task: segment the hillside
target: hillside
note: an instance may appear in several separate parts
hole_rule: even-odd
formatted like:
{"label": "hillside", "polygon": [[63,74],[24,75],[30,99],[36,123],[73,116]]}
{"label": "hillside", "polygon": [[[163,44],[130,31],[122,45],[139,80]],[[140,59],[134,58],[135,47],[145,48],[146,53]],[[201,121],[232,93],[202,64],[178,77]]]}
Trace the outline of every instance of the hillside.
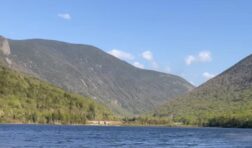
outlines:
{"label": "hillside", "polygon": [[68,93],[46,82],[41,81],[33,77],[22,74],[16,71],[11,70],[0,64],[0,123],[45,123],[49,124],[53,123],[64,124],[85,124],[87,120],[102,119],[109,119],[113,117],[110,111],[105,107],[97,103],[92,99],[74,94]]}
{"label": "hillside", "polygon": [[216,77],[210,80],[201,86],[195,89],[190,93],[182,97],[178,97],[177,99],[170,101],[155,113],[154,116],[161,117],[167,117],[176,122],[193,125],[213,126],[234,127],[252,127],[252,54],[246,58]]}
{"label": "hillside", "polygon": [[73,44],[50,40],[35,39],[27,40],[4,40],[6,43],[1,57],[11,68],[31,74],[67,90],[79,93],[85,96],[89,96],[108,106],[110,108],[115,112],[124,115],[138,114],[149,111],[162,104],[168,100],[182,94],[184,94],[193,88],[192,85],[183,79],[177,76],[153,71],[140,69],[136,68],[133,66],[110,55],[95,47],[87,45]]}

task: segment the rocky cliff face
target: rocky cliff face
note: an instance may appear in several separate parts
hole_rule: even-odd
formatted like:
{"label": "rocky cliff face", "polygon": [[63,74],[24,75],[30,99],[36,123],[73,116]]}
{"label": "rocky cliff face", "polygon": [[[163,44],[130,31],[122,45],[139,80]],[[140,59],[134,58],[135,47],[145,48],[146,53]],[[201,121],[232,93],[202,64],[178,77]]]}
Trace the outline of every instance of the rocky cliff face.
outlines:
{"label": "rocky cliff face", "polygon": [[11,51],[9,45],[8,40],[1,36],[0,37],[0,50],[3,54],[7,56],[10,55]]}
{"label": "rocky cliff face", "polygon": [[0,60],[3,61],[7,63],[7,64],[11,66],[12,64],[12,62],[9,58],[10,53],[11,55],[11,51],[8,40],[2,36],[0,36],[0,55],[4,57],[4,58]]}
{"label": "rocky cliff face", "polygon": [[77,44],[72,44],[58,41],[35,39],[30,40],[8,40],[11,50],[11,54],[7,56],[12,62],[12,67],[33,74],[40,78],[48,81],[56,85],[68,90],[90,96],[100,102],[104,103],[114,111],[120,114],[139,114],[151,110],[155,107],[178,95],[184,94],[193,88],[192,85],[180,77],[173,75],[152,71],[139,69],[129,64],[114,57],[93,46]]}

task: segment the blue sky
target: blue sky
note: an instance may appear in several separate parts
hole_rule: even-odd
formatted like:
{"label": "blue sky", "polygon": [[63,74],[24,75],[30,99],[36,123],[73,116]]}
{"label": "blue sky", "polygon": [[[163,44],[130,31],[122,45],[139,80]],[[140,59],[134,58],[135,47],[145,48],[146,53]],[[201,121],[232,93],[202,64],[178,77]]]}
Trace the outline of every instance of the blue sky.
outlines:
{"label": "blue sky", "polygon": [[90,44],[98,47],[109,53],[114,55],[136,66],[148,69],[152,69],[179,75],[196,85],[200,84],[231,66],[243,58],[252,53],[252,0],[35,0],[9,0],[7,1],[1,1],[0,10],[0,34],[12,39],[42,38],[59,40],[77,43]]}

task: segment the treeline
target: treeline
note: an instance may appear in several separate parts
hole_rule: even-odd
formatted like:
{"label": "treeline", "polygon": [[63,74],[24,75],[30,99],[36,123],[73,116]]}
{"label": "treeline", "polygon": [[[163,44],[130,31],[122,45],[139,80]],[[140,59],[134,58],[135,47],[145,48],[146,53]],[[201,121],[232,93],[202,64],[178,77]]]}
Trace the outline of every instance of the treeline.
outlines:
{"label": "treeline", "polygon": [[[92,104],[90,104],[89,103],[87,111],[85,108],[80,109],[78,112],[69,110],[57,109],[51,109],[51,111],[46,109],[46,108],[42,110],[38,109],[33,111],[27,111],[24,109],[17,109],[13,108],[16,112],[11,113],[7,113],[0,118],[0,122],[5,123],[13,123],[17,122],[26,123],[30,123],[51,124],[86,124],[87,119],[88,120],[94,120],[98,119],[103,120],[109,120],[113,119],[110,113],[104,113],[101,115],[103,116],[99,115],[99,111],[97,112],[96,106]],[[5,110],[5,112],[12,111],[10,110]]]}
{"label": "treeline", "polygon": [[129,118],[127,117],[122,119],[123,123],[126,125],[140,125],[145,126],[143,125],[149,126],[153,125],[154,126],[162,125],[163,126],[171,126],[173,122],[170,119],[166,118],[160,118],[149,116],[144,116],[142,117],[135,117]]}
{"label": "treeline", "polygon": [[150,116],[146,116],[144,117],[138,117],[126,118],[122,119],[124,124],[128,125],[132,125],[151,126],[149,125],[158,126],[189,126],[208,127],[216,127],[235,128],[252,128],[252,116],[248,117],[233,117],[223,116],[215,117],[207,119],[200,118],[196,119],[182,118],[184,117],[175,119],[168,117],[158,117]]}
{"label": "treeline", "polygon": [[0,66],[0,123],[43,123],[52,124],[85,124],[87,120],[114,120],[115,118],[109,109],[91,99],[87,97],[83,97],[79,95],[68,93],[52,85],[32,77],[27,76],[2,66]]}
{"label": "treeline", "polygon": [[252,116],[248,117],[237,117],[221,116],[217,116],[207,119],[201,119],[199,118],[195,120],[191,120],[187,118],[181,118],[178,120],[173,120],[174,123],[181,123],[181,125],[188,125],[186,126],[194,125],[202,127],[218,127],[235,128],[252,128]]}
{"label": "treeline", "polygon": [[229,128],[233,127],[238,128],[252,128],[252,117],[241,118],[237,117],[229,117],[219,116],[221,117],[217,117],[210,119],[209,120],[204,126],[213,127],[225,127]]}

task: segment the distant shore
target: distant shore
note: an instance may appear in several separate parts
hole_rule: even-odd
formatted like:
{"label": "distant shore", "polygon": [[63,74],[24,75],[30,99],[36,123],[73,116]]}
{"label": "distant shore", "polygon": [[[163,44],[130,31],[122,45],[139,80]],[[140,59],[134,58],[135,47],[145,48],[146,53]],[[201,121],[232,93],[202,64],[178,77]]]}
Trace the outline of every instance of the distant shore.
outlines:
{"label": "distant shore", "polygon": [[4,123],[0,123],[0,125],[57,125],[55,126],[59,125],[63,125],[76,126],[83,126],[87,125],[92,126],[120,126],[124,125],[123,122],[119,121],[115,121],[103,120],[89,120],[91,121],[87,121],[85,124],[73,123],[68,124],[70,123],[68,123],[66,124],[58,122],[52,123],[40,123],[26,122],[28,123],[24,122],[18,122],[12,123],[8,122]]}
{"label": "distant shore", "polygon": [[52,123],[46,124],[48,123],[20,123],[22,122],[14,123],[0,123],[0,127],[2,125],[39,125],[44,126],[42,125],[49,126],[97,126],[112,127],[116,126],[135,127],[159,127],[176,128],[240,128],[238,127],[209,127],[205,126],[187,125],[159,125],[141,124],[130,124],[124,123],[121,121],[104,121],[107,123],[105,124],[103,120],[94,120],[92,121],[87,121],[87,123],[85,124],[75,124],[77,123],[70,124]]}
{"label": "distant shore", "polygon": [[49,126],[109,126],[119,126],[136,127],[159,127],[176,128],[207,128],[209,127],[192,126],[184,125],[180,126],[170,125],[157,125],[139,124],[130,124],[124,123],[120,121],[109,121],[109,124],[104,124],[104,121],[100,120],[101,121],[97,120],[93,121],[89,121],[85,124],[74,124],[76,123],[70,124],[52,123],[49,124],[45,123],[13,123],[0,123],[0,127],[2,125],[39,125],[44,126],[42,125]]}

